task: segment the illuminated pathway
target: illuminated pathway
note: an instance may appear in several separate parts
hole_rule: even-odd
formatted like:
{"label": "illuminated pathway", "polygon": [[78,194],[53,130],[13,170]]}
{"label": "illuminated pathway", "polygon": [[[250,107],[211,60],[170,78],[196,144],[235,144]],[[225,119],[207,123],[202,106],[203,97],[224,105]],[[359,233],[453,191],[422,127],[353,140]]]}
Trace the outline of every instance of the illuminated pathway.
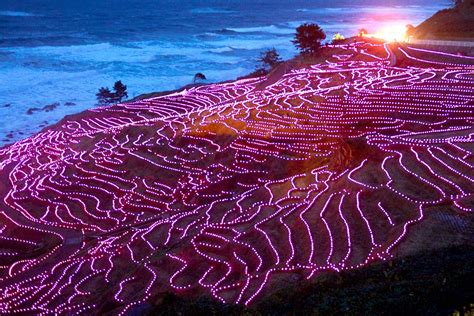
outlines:
{"label": "illuminated pathway", "polygon": [[[289,72],[276,82],[263,88],[265,78],[243,80],[232,83],[204,86],[172,95],[85,112],[35,136],[0,150],[0,312],[92,314],[104,312],[125,313],[144,301],[152,302],[169,290],[182,295],[210,295],[223,302],[249,304],[263,296],[275,282],[297,275],[315,279],[319,271],[357,268],[372,261],[388,259],[414,223],[420,221],[429,209],[443,204],[469,216],[474,204],[474,71],[467,66],[473,59],[416,50],[408,47],[401,49],[366,44],[357,50],[353,47],[321,64]],[[401,68],[389,65],[395,53],[406,65]]]}

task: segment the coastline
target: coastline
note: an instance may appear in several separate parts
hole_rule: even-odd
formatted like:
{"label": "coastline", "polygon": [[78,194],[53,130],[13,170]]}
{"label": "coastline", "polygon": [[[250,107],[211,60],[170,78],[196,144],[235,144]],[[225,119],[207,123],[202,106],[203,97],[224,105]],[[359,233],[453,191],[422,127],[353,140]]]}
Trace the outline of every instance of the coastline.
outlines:
{"label": "coastline", "polygon": [[[275,68],[268,71],[264,74],[258,72],[257,70],[250,72],[246,75],[231,79],[215,82],[201,82],[188,84],[176,89],[168,90],[156,91],[140,94],[121,103],[125,104],[130,103],[144,99],[158,97],[180,92],[189,88],[218,84],[223,84],[243,79],[256,78],[263,76],[273,76],[273,80],[291,69],[305,67],[318,64],[324,61],[331,53],[331,49],[337,52],[338,46],[328,45],[330,46],[322,48],[322,53],[320,57],[316,58],[308,58],[297,55],[290,59],[284,60]],[[26,135],[19,131],[13,131],[9,134],[17,133],[22,136],[21,138],[7,137],[10,140],[5,139],[0,142],[0,149],[10,146],[16,142],[21,141],[42,132],[55,127],[61,124],[66,120],[94,110],[99,106],[95,105],[94,106],[78,112],[65,115],[54,123],[50,124],[42,124],[41,129]],[[460,48],[444,46],[442,47],[433,47],[449,53],[457,53],[461,51],[465,54],[470,55],[474,53],[474,49],[468,47]],[[343,45],[352,43],[358,37],[348,37],[341,44]],[[380,43],[382,40],[365,38],[364,41],[374,43]],[[54,110],[55,107],[54,104],[43,107],[45,108],[52,107],[48,110]],[[282,67],[286,69],[283,72],[276,69],[281,69]],[[412,46],[421,46],[416,44],[409,44]]]}
{"label": "coastline", "polygon": [[[331,45],[323,48],[321,56],[316,58],[312,57],[302,57],[298,55],[295,56],[290,59],[281,61],[279,65],[263,74],[257,69],[245,75],[236,78],[215,82],[207,82],[191,83],[176,89],[157,91],[140,94],[130,99],[123,101],[122,104],[130,103],[144,99],[158,97],[180,92],[186,89],[203,86],[228,83],[244,79],[256,78],[264,76],[270,76],[275,73],[277,77],[282,75],[286,72],[293,68],[299,68],[318,64],[324,61],[330,54],[328,49],[339,49]],[[4,148],[42,132],[46,131],[64,123],[67,120],[92,111],[99,106],[95,105],[94,106],[75,113],[65,115],[54,123],[50,124],[46,124],[39,130],[23,137],[19,139],[11,138],[11,142],[0,142],[0,149]],[[351,37],[346,39],[343,43],[350,43],[357,37]],[[379,42],[381,40],[367,39],[368,41]],[[282,68],[285,68],[284,72],[276,70]],[[15,133],[19,131],[11,131]]]}
{"label": "coastline", "polygon": [[[316,4],[308,4],[306,8],[295,4],[287,4],[282,7],[282,14],[274,14],[269,18],[243,7],[230,10],[193,8],[191,12],[179,10],[185,25],[178,30],[171,26],[162,37],[153,33],[153,29],[128,32],[135,25],[129,25],[130,17],[119,12],[119,19],[115,21],[126,30],[115,29],[105,36],[98,36],[91,39],[78,34],[71,38],[43,38],[42,34],[31,33],[27,38],[21,38],[14,34],[30,23],[43,23],[45,19],[54,24],[49,11],[28,13],[27,9],[3,13],[13,27],[11,37],[7,36],[0,49],[0,63],[3,68],[0,74],[0,80],[8,83],[0,94],[0,146],[9,144],[34,134],[65,116],[94,107],[96,91],[100,88],[121,79],[129,88],[130,99],[153,91],[152,95],[160,95],[166,91],[175,91],[192,82],[192,75],[197,72],[202,72],[215,83],[231,80],[252,72],[255,68],[255,59],[262,50],[276,47],[284,60],[290,58],[296,53],[291,41],[295,28],[302,23],[315,21],[323,26],[329,39],[337,32],[346,35],[356,33],[358,27],[374,28],[380,21],[368,5],[343,5],[330,8]],[[377,7],[390,23],[409,21],[420,22],[439,9],[442,5],[398,7],[389,5]],[[254,21],[247,21],[237,18],[243,14],[256,14]],[[154,24],[160,26],[166,23],[168,16],[162,16]],[[93,31],[104,31],[100,25],[91,25]],[[64,12],[64,14],[78,14],[75,18],[82,19],[81,12]],[[213,16],[222,16],[226,18],[216,21]],[[137,14],[149,14],[145,10]],[[176,30],[181,37],[175,36]],[[186,30],[188,24],[193,27]]]}
{"label": "coastline", "polygon": [[[11,145],[19,141],[21,141],[58,125],[68,118],[79,115],[79,114],[93,110],[99,106],[95,103],[94,105],[83,110],[73,113],[64,115],[55,122],[51,123],[45,121],[39,125],[40,129],[27,134],[21,130],[12,130],[4,136],[6,138],[0,140],[0,149]],[[215,82],[190,83],[179,88],[171,90],[166,90],[151,92],[140,94],[130,99],[124,101],[121,103],[128,103],[148,98],[151,98],[176,93],[194,87],[207,85],[227,83],[244,78],[248,78],[257,77],[250,75],[253,73],[249,73],[249,75],[244,76],[233,79],[228,79],[223,81]],[[35,112],[50,112],[55,110],[59,105],[58,101],[40,108],[30,108],[28,111],[28,115],[35,115]],[[11,106],[8,102],[4,107],[6,108]],[[63,106],[70,106],[67,101]],[[21,137],[14,137],[19,136]]]}

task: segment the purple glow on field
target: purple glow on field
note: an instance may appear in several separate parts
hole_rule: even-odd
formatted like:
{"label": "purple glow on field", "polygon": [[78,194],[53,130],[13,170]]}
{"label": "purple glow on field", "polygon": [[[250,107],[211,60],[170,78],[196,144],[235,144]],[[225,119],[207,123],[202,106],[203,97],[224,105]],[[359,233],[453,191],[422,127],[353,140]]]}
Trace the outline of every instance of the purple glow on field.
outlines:
{"label": "purple glow on field", "polygon": [[[132,307],[169,290],[185,295],[189,293],[209,294],[221,302],[251,304],[267,291],[276,274],[296,273],[307,278],[315,277],[319,271],[354,269],[372,262],[391,258],[393,249],[405,236],[410,225],[423,220],[425,209],[440,203],[470,213],[474,191],[473,156],[474,71],[462,62],[469,59],[423,49],[426,59],[412,56],[421,50],[408,47],[398,49],[397,54],[420,66],[401,68],[393,66],[394,53],[387,45],[357,44],[348,48],[345,55],[334,56],[325,63],[292,71],[263,89],[264,77],[230,83],[202,86],[171,95],[89,111],[80,117],[0,150],[0,249],[0,313],[86,313],[104,304],[104,296],[125,314]],[[349,60],[356,51],[371,61]],[[450,57],[450,62],[435,61],[441,57]],[[23,257],[22,253],[35,253],[34,257]],[[410,185],[419,190],[405,190]]]}

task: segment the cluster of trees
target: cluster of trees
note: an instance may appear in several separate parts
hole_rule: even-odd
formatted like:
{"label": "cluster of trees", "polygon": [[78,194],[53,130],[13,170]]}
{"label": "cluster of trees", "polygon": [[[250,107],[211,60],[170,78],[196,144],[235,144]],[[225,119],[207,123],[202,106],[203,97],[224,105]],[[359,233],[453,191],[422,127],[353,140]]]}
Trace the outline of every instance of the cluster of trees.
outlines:
{"label": "cluster of trees", "polygon": [[[317,53],[321,47],[321,43],[326,37],[326,35],[319,25],[310,23],[306,23],[299,26],[296,30],[296,34],[294,39],[292,42],[300,52],[303,55],[313,55]],[[262,75],[266,74],[281,63],[283,62],[279,54],[275,48],[272,48],[265,51],[263,51],[258,59],[259,65],[254,73],[256,75]]]}
{"label": "cluster of trees", "polygon": [[[312,23],[304,23],[296,28],[296,33],[292,42],[299,51],[302,56],[313,56],[319,53],[322,46],[322,41],[326,40],[326,35],[323,29],[318,24]],[[109,105],[119,103],[128,98],[127,87],[120,81],[118,81],[114,84],[112,92],[108,87],[101,87],[96,95],[99,105]],[[253,74],[262,75],[266,74],[282,62],[279,54],[275,48],[271,48],[261,53],[259,60],[259,65]],[[202,81],[207,79],[203,73],[197,73],[194,77],[194,82]],[[337,43],[343,41],[344,37],[338,33],[333,36],[333,43]],[[368,34],[367,30],[363,28],[358,31],[358,36],[362,37]],[[452,1],[462,3],[464,0],[454,0]]]}
{"label": "cluster of trees", "polygon": [[[326,39],[326,35],[319,25],[312,23],[304,23],[297,28],[295,37],[292,42],[300,52],[303,55],[312,55],[317,54],[321,47],[322,40]],[[119,103],[128,98],[127,86],[125,85],[120,80],[115,82],[112,90],[107,87],[101,87],[96,95],[98,104],[102,106],[115,104]],[[262,52],[258,60],[259,64],[255,73],[261,75],[266,74],[282,62],[279,54],[275,48],[272,48]],[[194,77],[194,82],[202,81],[207,79],[203,73],[197,73]],[[341,34],[336,34],[332,41],[336,42],[345,39]]]}
{"label": "cluster of trees", "polygon": [[103,106],[107,105],[116,104],[121,102],[128,97],[127,86],[125,85],[120,81],[116,81],[113,87],[113,92],[107,87],[101,87],[96,95],[97,99],[99,105]]}
{"label": "cluster of trees", "polygon": [[[294,39],[292,42],[300,51],[301,55],[313,55],[317,53],[321,47],[321,43],[326,37],[325,33],[318,24],[306,23],[299,26],[296,30],[296,34]],[[128,98],[127,87],[120,81],[118,81],[114,84],[112,92],[108,87],[101,87],[96,95],[98,102],[100,106],[115,104],[122,102],[124,99]],[[257,68],[254,74],[261,75],[266,74],[282,62],[282,60],[275,47],[262,52],[258,60],[260,65]],[[207,79],[205,75],[201,73],[196,73],[192,82],[196,83]],[[342,35],[338,34],[334,39],[335,41],[343,39]]]}
{"label": "cluster of trees", "polygon": [[[299,51],[302,56],[313,56],[318,54],[322,46],[322,42],[326,39],[326,35],[323,29],[318,24],[312,23],[304,23],[296,28],[296,33],[292,42]],[[257,72],[261,72],[265,73],[272,69],[277,65],[282,62],[280,57],[275,48],[263,51],[259,59],[260,64],[260,68],[257,68]],[[344,40],[344,36],[338,33],[333,36],[332,43],[338,43]],[[359,37],[367,34],[366,29],[361,29],[359,32]]]}
{"label": "cluster of trees", "polygon": [[[326,35],[323,29],[319,25],[312,23],[305,23],[296,28],[296,33],[292,42],[303,56],[308,55],[313,56],[318,54],[322,46],[322,42],[326,39]],[[274,47],[273,49],[263,52],[259,60],[263,66],[259,69],[265,69],[272,68],[276,65],[281,62],[281,61],[277,52]],[[333,36],[332,41],[333,44],[341,43],[345,40],[344,36],[338,33]],[[361,28],[358,32],[357,37],[363,37],[369,34],[366,28]],[[414,34],[416,28],[412,25],[407,25],[407,35],[409,36]],[[467,1],[474,1],[474,0],[452,0],[454,5],[458,6]]]}

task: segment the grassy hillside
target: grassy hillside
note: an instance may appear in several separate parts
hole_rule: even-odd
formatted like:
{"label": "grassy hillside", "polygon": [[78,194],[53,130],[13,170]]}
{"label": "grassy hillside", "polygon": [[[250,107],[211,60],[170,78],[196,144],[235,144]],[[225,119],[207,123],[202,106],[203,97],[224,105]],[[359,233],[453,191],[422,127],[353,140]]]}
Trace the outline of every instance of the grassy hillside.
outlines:
{"label": "grassy hillside", "polygon": [[470,0],[465,0],[463,3],[456,7],[439,11],[434,15],[416,27],[414,37],[418,39],[426,39],[459,40],[474,39],[474,1]]}

